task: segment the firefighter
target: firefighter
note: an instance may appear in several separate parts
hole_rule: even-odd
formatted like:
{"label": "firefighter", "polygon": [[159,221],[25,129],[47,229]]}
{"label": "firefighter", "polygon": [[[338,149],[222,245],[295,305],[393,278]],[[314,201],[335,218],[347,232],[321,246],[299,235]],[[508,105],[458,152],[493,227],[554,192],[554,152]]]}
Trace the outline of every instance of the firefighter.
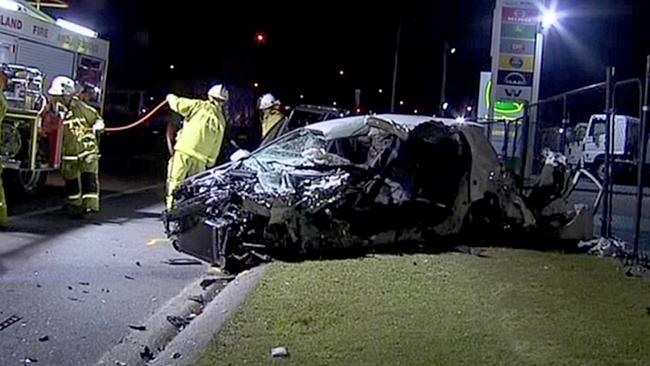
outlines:
{"label": "firefighter", "polygon": [[268,93],[260,97],[259,104],[259,109],[263,115],[261,116],[262,122],[262,138],[266,137],[267,134],[280,122],[285,118],[281,111],[281,105],[280,101],[275,98],[272,94]]}
{"label": "firefighter", "polygon": [[[2,178],[2,165],[0,161],[0,229],[6,229],[8,225],[8,217],[7,208],[3,185]],[[3,120],[7,110],[7,101],[3,93],[5,86],[7,82],[7,78],[4,73],[0,72],[0,148],[2,143],[2,126]]]}
{"label": "firefighter", "polygon": [[183,126],[177,135],[174,151],[168,165],[167,190],[166,205],[168,210],[173,207],[173,193],[186,178],[202,172],[215,165],[218,155],[221,150],[227,126],[224,110],[224,104],[228,99],[229,93],[223,85],[218,84],[211,87],[208,92],[208,100],[201,100],[181,98],[171,94],[166,97],[167,102],[172,110],[184,118]]}
{"label": "firefighter", "polygon": [[75,82],[70,78],[63,76],[58,76],[53,80],[48,92],[51,97],[51,102],[59,112],[63,123],[63,137],[61,174],[65,182],[65,195],[66,207],[71,216],[78,217],[86,214],[99,212],[100,208],[99,195],[99,151],[98,134],[103,132],[105,126],[102,118],[96,110],[75,97]]}

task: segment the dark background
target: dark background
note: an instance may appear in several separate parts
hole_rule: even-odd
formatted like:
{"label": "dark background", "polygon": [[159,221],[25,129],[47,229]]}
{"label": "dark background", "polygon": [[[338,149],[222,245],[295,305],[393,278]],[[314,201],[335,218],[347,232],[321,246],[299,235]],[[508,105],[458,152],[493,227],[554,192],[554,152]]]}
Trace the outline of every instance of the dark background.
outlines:
{"label": "dark background", "polygon": [[[479,72],[490,69],[489,52],[493,1],[370,2],[366,3],[332,1],[324,2],[256,2],[252,1],[216,2],[195,1],[177,2],[145,1],[69,0],[70,8],[56,14],[71,20],[92,27],[112,43],[108,83],[114,88],[144,90],[159,98],[169,91],[201,96],[208,84],[219,81],[252,88],[253,81],[261,84],[256,93],[271,91],[288,104],[298,103],[300,93],[305,95],[305,102],[330,104],[334,101],[349,108],[354,104],[354,88],[362,89],[362,107],[383,112],[389,108],[391,82],[396,32],[400,17],[403,23],[397,98],[405,101],[402,112],[435,112],[439,99],[443,45],[445,40],[459,51],[449,57],[447,98],[452,105],[473,104],[477,93]],[[546,40],[541,89],[542,97],[604,79],[606,65],[616,66],[619,78],[642,77],[646,54],[650,53],[649,21],[650,5],[647,0],[585,0],[557,2],[557,8],[563,15],[560,28],[552,30]],[[262,31],[267,37],[265,45],[255,43],[255,33]],[[346,72],[341,78],[339,69]]]}

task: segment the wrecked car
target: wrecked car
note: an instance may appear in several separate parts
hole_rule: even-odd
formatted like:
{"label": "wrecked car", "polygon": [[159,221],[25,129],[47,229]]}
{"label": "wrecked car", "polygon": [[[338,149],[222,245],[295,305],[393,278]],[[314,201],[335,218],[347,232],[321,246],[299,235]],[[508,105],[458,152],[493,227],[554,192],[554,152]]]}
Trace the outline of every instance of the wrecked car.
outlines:
{"label": "wrecked car", "polygon": [[[524,197],[504,170],[479,124],[422,116],[390,115],[347,117],[314,124],[294,130],[251,153],[234,154],[231,162],[187,179],[175,193],[175,207],[162,215],[166,231],[176,249],[231,271],[237,271],[282,254],[305,256],[348,249],[405,243],[436,244],[435,239],[471,232],[484,236],[511,233],[561,237],[576,241],[591,236],[591,213],[584,207],[569,208],[565,195],[570,189],[568,176],[559,164],[550,168],[551,181],[541,181],[530,195]],[[553,206],[548,217],[542,213]]]}

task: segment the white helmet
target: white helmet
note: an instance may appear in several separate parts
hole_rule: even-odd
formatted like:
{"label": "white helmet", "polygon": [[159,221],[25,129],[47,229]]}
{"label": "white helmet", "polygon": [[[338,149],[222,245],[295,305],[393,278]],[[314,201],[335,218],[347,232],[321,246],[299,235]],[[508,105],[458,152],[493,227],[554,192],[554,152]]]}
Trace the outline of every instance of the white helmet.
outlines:
{"label": "white helmet", "polygon": [[208,92],[208,96],[211,97],[225,101],[227,101],[229,97],[229,95],[228,91],[223,84],[216,84],[210,88]]}
{"label": "white helmet", "polygon": [[262,96],[259,100],[259,105],[258,107],[260,110],[264,110],[280,104],[280,101],[275,98],[272,94],[268,93]]}
{"label": "white helmet", "polygon": [[70,96],[75,94],[75,82],[68,77],[64,76],[58,76],[54,78],[48,91],[48,94],[52,96]]}

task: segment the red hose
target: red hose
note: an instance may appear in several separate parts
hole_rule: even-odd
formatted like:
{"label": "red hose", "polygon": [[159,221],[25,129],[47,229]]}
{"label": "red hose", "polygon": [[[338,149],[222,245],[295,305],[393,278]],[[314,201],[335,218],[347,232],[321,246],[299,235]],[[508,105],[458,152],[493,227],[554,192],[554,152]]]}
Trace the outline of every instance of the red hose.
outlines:
{"label": "red hose", "polygon": [[163,101],[144,116],[135,122],[128,125],[117,127],[105,128],[105,132],[118,132],[125,131],[147,122],[150,118],[167,104],[167,101]]}

